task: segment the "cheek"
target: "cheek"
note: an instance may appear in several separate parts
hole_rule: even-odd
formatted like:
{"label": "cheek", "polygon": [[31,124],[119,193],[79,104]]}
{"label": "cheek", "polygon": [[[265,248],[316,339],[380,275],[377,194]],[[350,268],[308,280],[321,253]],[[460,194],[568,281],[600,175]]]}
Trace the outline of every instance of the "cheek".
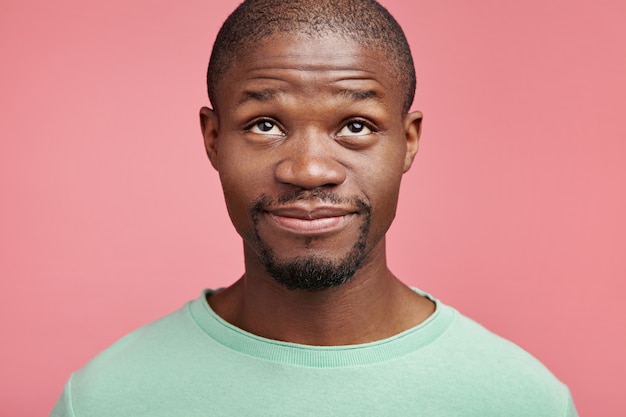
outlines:
{"label": "cheek", "polygon": [[398,200],[404,160],[404,153],[400,147],[393,147],[386,152],[382,153],[380,158],[377,158],[374,162],[370,161],[369,168],[364,173],[362,188],[372,207],[372,217],[371,222],[372,232],[377,235],[381,235],[385,233],[394,219]]}
{"label": "cheek", "polygon": [[[366,187],[368,186],[377,194],[383,194],[393,191],[389,188],[398,188],[403,172],[404,162],[406,150],[406,146],[402,147],[400,143],[383,147],[371,151],[360,156],[360,160],[358,164],[360,172],[358,175],[366,181],[362,184]],[[387,138],[389,141],[394,139]]]}
{"label": "cheek", "polygon": [[254,198],[251,194],[246,180],[249,174],[239,171],[235,172],[231,172],[227,169],[220,169],[219,173],[225,201],[229,216],[235,228],[240,235],[244,234],[251,224],[248,211],[250,203]]}
{"label": "cheek", "polygon": [[388,227],[395,216],[399,193],[399,187],[400,183],[399,179],[393,178],[387,178],[387,180],[384,184],[384,186],[376,190],[374,201],[372,201],[372,216],[377,219]]}
{"label": "cheek", "polygon": [[[239,234],[244,238],[252,236],[253,226],[249,211],[252,203],[269,190],[268,185],[272,179],[272,173],[265,161],[251,160],[242,153],[231,152],[220,156],[219,174],[227,209],[232,223]],[[234,156],[239,153],[239,157]]]}

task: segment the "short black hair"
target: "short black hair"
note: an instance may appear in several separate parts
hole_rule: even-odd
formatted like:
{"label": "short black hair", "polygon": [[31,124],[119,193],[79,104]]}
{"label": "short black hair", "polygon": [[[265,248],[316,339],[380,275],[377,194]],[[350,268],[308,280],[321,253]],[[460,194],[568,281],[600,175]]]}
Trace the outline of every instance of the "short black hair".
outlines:
{"label": "short black hair", "polygon": [[407,40],[400,26],[387,10],[374,0],[246,0],[227,18],[217,35],[211,54],[207,75],[207,83],[209,98],[215,110],[217,110],[217,90],[220,82],[237,57],[258,42],[269,36],[279,33],[295,33],[318,37],[330,32],[371,48],[379,49],[386,54],[391,72],[398,81],[398,87],[404,92],[403,113],[407,113],[414,99],[416,81],[414,64]]}

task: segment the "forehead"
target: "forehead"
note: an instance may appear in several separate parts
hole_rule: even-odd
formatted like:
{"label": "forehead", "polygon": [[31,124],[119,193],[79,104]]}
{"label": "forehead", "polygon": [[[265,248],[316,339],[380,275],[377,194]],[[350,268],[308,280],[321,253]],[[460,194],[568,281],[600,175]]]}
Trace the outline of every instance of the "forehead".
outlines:
{"label": "forehead", "polygon": [[218,101],[223,102],[219,97],[232,97],[242,92],[246,85],[257,84],[270,80],[278,81],[287,80],[297,81],[301,89],[310,86],[312,93],[322,85],[340,82],[367,83],[371,86],[375,85],[381,96],[385,96],[387,100],[401,106],[403,97],[399,89],[398,77],[393,71],[383,50],[369,47],[358,42],[338,35],[330,34],[314,37],[289,33],[269,36],[239,51],[218,85]]}

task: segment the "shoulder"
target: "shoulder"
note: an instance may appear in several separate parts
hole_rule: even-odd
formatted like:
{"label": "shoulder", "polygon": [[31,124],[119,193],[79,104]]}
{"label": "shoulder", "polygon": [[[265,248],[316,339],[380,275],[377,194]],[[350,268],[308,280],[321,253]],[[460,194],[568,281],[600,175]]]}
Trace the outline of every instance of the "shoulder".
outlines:
{"label": "shoulder", "polygon": [[485,367],[496,366],[504,371],[510,368],[518,370],[524,369],[546,374],[551,374],[543,364],[529,353],[513,342],[494,333],[475,321],[454,310],[455,316],[448,332],[442,335],[441,345],[447,349],[463,351],[466,360],[475,360],[483,362]]}
{"label": "shoulder", "polygon": [[[73,374],[66,388],[74,404],[79,407],[86,404],[123,404],[127,396],[141,396],[145,394],[158,392],[161,387],[165,386],[163,379],[164,371],[174,375],[178,372],[185,372],[185,367],[194,367],[194,359],[206,352],[212,343],[211,338],[198,327],[190,311],[190,302],[180,309],[162,318],[148,324],[128,334],[97,355],[82,368]],[[150,403],[150,399],[146,398],[145,402]]]}
{"label": "shoulder", "polygon": [[143,356],[147,354],[162,354],[173,348],[179,348],[179,344],[180,336],[188,337],[194,333],[194,322],[190,315],[188,304],[180,309],[163,317],[143,326],[124,336],[118,340],[91,360],[84,369],[88,369],[98,367],[105,362],[108,366],[112,362],[123,361],[126,359],[135,359],[135,355]]}
{"label": "shoulder", "polygon": [[[74,373],[66,385],[65,390],[55,409],[54,416],[74,415],[79,416],[144,415],[153,417],[164,415],[164,405],[169,404],[198,379],[215,373],[214,368],[224,361],[226,349],[214,340],[198,323],[198,312],[204,309],[204,295],[170,314],[131,332],[97,355],[82,368]],[[205,388],[210,391],[213,386],[205,383]]]}
{"label": "shoulder", "polygon": [[[437,341],[430,346],[433,361],[440,364],[440,378],[453,380],[460,386],[466,386],[469,393],[478,398],[483,398],[497,409],[505,406],[510,410],[513,404],[521,410],[532,407],[534,415],[564,415],[563,410],[572,405],[568,388],[552,374],[549,369],[536,358],[516,344],[495,334],[473,320],[453,309],[454,318],[448,330],[441,335]],[[539,404],[543,405],[541,413],[535,408]]]}

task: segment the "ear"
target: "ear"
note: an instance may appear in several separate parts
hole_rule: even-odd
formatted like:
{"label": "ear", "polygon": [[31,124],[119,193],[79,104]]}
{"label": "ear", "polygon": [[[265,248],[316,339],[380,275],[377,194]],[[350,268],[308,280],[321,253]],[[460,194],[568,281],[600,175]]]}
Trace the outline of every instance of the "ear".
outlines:
{"label": "ear", "polygon": [[423,117],[421,112],[416,111],[407,114],[404,121],[404,125],[406,142],[406,153],[404,163],[403,172],[407,172],[410,168],[417,153],[419,145],[419,140],[421,132],[422,119]]}
{"label": "ear", "polygon": [[218,117],[215,111],[207,107],[202,107],[200,110],[200,118],[201,128],[204,140],[205,147],[207,155],[213,167],[219,171],[218,164],[218,152],[219,122]]}

